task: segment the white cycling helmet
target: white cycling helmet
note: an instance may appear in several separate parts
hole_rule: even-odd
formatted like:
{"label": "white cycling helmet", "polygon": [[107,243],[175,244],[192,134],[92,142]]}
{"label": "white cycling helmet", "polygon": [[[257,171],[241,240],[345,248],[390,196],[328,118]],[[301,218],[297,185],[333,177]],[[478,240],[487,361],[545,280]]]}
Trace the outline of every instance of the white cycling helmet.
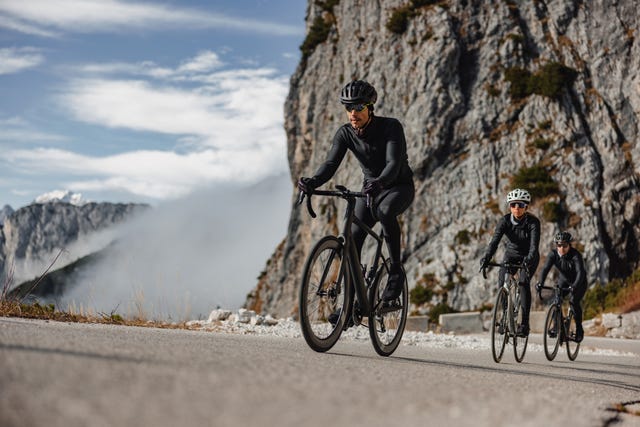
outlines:
{"label": "white cycling helmet", "polygon": [[531,196],[529,192],[527,190],[516,188],[508,193],[506,199],[507,203],[510,203],[516,201],[525,202],[523,203],[529,204],[531,201]]}

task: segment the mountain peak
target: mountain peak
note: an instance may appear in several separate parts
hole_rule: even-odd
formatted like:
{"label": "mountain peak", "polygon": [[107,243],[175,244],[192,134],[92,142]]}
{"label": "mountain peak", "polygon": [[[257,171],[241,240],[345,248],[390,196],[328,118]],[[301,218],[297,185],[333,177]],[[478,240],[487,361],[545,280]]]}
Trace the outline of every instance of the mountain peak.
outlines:
{"label": "mountain peak", "polygon": [[69,203],[77,206],[81,206],[90,202],[83,199],[81,194],[73,192],[69,190],[55,190],[50,192],[43,194],[35,198],[34,203],[38,204],[55,203],[61,202],[65,203]]}

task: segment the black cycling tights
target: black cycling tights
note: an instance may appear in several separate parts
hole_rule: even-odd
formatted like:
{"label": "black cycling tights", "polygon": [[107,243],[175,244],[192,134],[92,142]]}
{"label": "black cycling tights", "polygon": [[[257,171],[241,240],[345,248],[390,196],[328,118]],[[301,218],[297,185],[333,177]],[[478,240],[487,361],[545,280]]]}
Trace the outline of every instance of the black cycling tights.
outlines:
{"label": "black cycling tights", "polygon": [[[390,257],[393,266],[399,269],[401,265],[401,230],[396,217],[408,208],[414,199],[415,191],[412,184],[405,184],[392,187],[383,191],[375,200],[371,208],[367,208],[365,199],[361,198],[357,198],[355,209],[355,215],[363,221],[367,226],[372,227],[379,220],[382,226]],[[354,223],[351,230],[357,247],[358,253],[361,255],[362,248],[367,235],[366,231]]]}

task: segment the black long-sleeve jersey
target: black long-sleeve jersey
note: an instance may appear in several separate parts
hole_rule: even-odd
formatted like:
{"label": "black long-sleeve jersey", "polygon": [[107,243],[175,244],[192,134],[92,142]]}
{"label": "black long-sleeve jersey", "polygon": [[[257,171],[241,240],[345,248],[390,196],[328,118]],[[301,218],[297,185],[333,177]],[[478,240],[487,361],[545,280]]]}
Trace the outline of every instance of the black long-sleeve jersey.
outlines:
{"label": "black long-sleeve jersey", "polygon": [[511,214],[507,214],[500,219],[496,227],[494,234],[487,251],[488,259],[493,256],[503,235],[507,237],[505,244],[506,248],[505,256],[508,258],[519,257],[528,257],[536,260],[539,256],[538,250],[539,246],[541,225],[539,219],[530,213],[526,213],[523,219],[519,221],[513,218]]}
{"label": "black long-sleeve jersey", "polygon": [[568,251],[564,256],[560,256],[556,250],[552,250],[548,255],[540,274],[540,282],[544,285],[547,276],[553,266],[557,268],[560,275],[560,284],[573,286],[576,289],[586,287],[587,281],[587,276],[583,258],[579,251],[572,247]]}
{"label": "black long-sleeve jersey", "polygon": [[345,124],[338,129],[333,139],[333,143],[326,160],[318,169],[314,176],[318,186],[324,184],[333,176],[348,150],[354,153],[359,162],[363,172],[365,180],[377,178],[385,188],[400,184],[413,184],[413,173],[408,163],[407,148],[406,140],[402,126],[398,120],[393,118],[373,116],[370,123],[366,127],[362,136],[358,136],[350,124]]}

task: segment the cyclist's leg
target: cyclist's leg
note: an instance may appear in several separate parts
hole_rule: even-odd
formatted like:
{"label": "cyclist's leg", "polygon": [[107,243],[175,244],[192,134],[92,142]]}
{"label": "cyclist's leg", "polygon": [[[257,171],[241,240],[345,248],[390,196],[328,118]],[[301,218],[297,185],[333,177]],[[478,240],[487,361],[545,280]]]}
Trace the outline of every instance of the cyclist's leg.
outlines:
{"label": "cyclist's leg", "polygon": [[[362,198],[357,198],[354,211],[355,216],[364,222],[367,226],[371,227],[376,223],[376,219],[373,216],[370,209],[366,205],[366,201]],[[367,236],[367,232],[354,222],[351,227],[351,231],[360,259],[364,242]]]}
{"label": "cyclist's leg", "polygon": [[574,313],[574,317],[576,325],[576,341],[581,342],[584,335],[584,331],[582,325],[582,320],[583,314],[581,305],[581,301],[585,293],[587,288],[586,282],[581,284],[575,289],[574,288],[573,296],[570,301],[570,303]]}
{"label": "cyclist's leg", "polygon": [[382,225],[385,238],[390,257],[391,263],[389,275],[389,283],[383,295],[384,300],[393,300],[399,296],[402,290],[405,279],[402,269],[401,252],[401,230],[398,222],[397,217],[409,207],[414,198],[415,192],[412,184],[393,186],[385,191],[374,201],[374,213]]}
{"label": "cyclist's leg", "polygon": [[[522,333],[526,335],[528,334],[530,329],[529,324],[531,301],[532,300],[531,291],[530,280],[537,268],[539,261],[539,257],[536,256],[531,262],[527,264],[529,274],[523,270],[520,270],[519,282],[521,299],[522,315]],[[521,258],[518,262],[522,262]]]}

